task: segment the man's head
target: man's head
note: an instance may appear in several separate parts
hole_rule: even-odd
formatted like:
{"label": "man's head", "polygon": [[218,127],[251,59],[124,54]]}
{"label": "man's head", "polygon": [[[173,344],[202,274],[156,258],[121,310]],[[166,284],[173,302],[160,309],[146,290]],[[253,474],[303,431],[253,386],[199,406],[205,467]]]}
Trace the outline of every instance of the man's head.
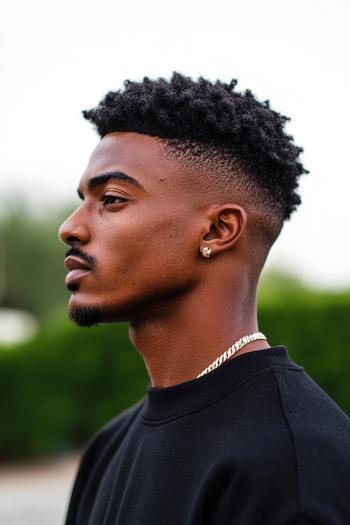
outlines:
{"label": "man's head", "polygon": [[[283,225],[300,203],[300,197],[296,192],[299,176],[307,172],[300,163],[299,156],[302,151],[284,131],[287,118],[270,109],[268,101],[261,103],[248,91],[242,93],[235,91],[236,81],[227,84],[200,79],[196,82],[175,72],[170,81],[145,79],[141,82],[125,81],[124,90],[108,93],[96,108],[82,113],[96,127],[101,139],[91,157],[78,189],[83,203],[60,228],[61,239],[72,247],[71,254],[84,259],[93,270],[85,274],[71,273],[67,285],[73,293],[70,300],[70,315],[77,323],[89,325],[99,321],[136,321],[149,315],[161,315],[185,294],[190,293],[210,279],[216,278],[225,287],[232,286],[232,294],[241,280],[248,282],[253,293],[266,258]],[[204,259],[199,250],[207,245],[212,251],[211,259]],[[77,263],[71,260],[68,265],[71,270]]]}

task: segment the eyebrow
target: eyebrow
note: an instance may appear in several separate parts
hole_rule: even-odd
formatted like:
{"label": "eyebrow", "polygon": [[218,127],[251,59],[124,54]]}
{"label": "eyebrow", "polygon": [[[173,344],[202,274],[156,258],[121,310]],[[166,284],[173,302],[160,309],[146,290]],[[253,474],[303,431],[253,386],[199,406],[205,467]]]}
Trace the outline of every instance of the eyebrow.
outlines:
{"label": "eyebrow", "polygon": [[[111,180],[115,180],[119,182],[122,181],[132,185],[145,192],[145,190],[141,183],[136,179],[120,171],[115,171],[117,172],[112,172],[99,175],[92,178],[88,182],[88,188],[90,191],[106,183]],[[80,198],[83,199],[83,193],[78,187],[77,192]]]}

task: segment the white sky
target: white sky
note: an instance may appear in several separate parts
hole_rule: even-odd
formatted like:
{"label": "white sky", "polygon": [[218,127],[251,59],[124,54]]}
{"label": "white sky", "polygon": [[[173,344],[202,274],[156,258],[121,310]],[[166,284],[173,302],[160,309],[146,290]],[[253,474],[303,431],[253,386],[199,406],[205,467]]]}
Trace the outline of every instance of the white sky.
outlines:
{"label": "white sky", "polygon": [[145,75],[152,77],[169,76],[174,69],[194,77],[200,76],[228,81],[233,77],[239,80],[238,89],[250,88],[261,99],[270,99],[272,108],[293,118],[287,130],[294,135],[296,143],[304,147],[303,161],[311,173],[303,177],[299,186],[303,203],[287,223],[270,253],[266,267],[282,266],[314,284],[326,287],[350,287],[350,244],[348,232],[350,224],[349,109],[350,75],[349,71],[350,23],[350,2],[346,0],[217,0],[145,1],[69,0],[2,0],[0,14],[0,199],[15,202],[23,195],[39,208],[63,204],[75,198],[76,187],[92,149],[98,140],[90,125],[79,115],[82,109],[95,105],[109,89],[119,89],[125,78],[140,79]]}

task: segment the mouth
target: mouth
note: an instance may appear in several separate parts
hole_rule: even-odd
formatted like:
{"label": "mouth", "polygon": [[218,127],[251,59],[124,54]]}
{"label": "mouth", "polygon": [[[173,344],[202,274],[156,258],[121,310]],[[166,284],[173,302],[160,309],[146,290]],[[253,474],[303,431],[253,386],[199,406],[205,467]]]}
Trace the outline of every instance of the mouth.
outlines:
{"label": "mouth", "polygon": [[68,288],[75,282],[93,271],[90,265],[81,259],[73,256],[70,256],[65,259],[65,266],[68,271],[68,273],[65,278],[65,284]]}

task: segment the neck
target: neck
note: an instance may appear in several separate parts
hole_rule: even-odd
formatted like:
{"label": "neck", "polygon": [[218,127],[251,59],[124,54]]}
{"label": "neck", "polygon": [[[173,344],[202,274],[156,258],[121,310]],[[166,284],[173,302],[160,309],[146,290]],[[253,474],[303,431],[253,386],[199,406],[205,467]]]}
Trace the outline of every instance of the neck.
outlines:
{"label": "neck", "polygon": [[[174,302],[158,316],[154,315],[145,320],[129,323],[129,338],[144,360],[153,387],[160,388],[171,386],[194,379],[203,370],[237,340],[241,337],[258,331],[255,293],[249,295],[242,285],[240,289],[228,290],[220,289],[216,281],[210,289],[207,282],[205,286],[199,287]],[[258,340],[247,344],[237,354],[263,349],[270,346],[267,341]],[[235,354],[231,359],[236,358]]]}

